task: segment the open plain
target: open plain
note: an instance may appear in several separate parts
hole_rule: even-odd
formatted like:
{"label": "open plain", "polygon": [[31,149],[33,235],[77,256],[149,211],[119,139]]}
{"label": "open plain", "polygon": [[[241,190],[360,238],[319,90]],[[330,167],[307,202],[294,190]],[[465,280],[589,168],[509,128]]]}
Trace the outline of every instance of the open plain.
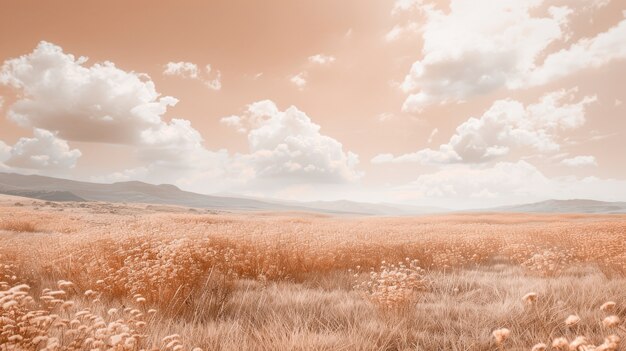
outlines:
{"label": "open plain", "polygon": [[230,213],[166,206],[134,204],[51,202],[3,196],[0,203],[1,350],[194,350],[464,350],[543,350],[582,350],[619,350],[619,338],[626,335],[622,321],[626,316],[626,215],[575,215],[468,213],[414,217],[338,217],[308,213]]}

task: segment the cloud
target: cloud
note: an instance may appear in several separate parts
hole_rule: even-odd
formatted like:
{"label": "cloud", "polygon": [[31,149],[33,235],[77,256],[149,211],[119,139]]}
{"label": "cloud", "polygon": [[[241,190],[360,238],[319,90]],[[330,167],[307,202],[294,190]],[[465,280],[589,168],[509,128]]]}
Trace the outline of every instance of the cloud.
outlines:
{"label": "cloud", "polygon": [[[409,94],[403,105],[404,112],[419,112],[428,105],[458,102],[502,88],[513,90],[546,84],[584,69],[600,67],[614,60],[626,58],[626,19],[607,31],[590,38],[581,39],[565,49],[555,52],[545,52],[556,43],[563,43],[569,38],[568,25],[574,12],[572,7],[584,11],[593,10],[606,5],[609,1],[584,2],[568,6],[549,6],[545,0],[509,0],[499,1],[479,0],[475,1],[451,0],[449,12],[428,4],[423,6],[420,1],[408,1],[395,3],[398,9],[408,9],[419,5],[425,21],[419,30],[423,38],[422,57],[412,65],[400,88]],[[396,26],[388,35],[388,39],[395,39],[402,31],[402,26]]]}
{"label": "cloud", "polygon": [[503,193],[511,195],[530,194],[535,192],[529,190],[525,184],[547,184],[547,179],[532,165],[524,161],[519,161],[514,163],[504,162],[497,163],[491,167],[471,167],[464,165],[449,167],[430,174],[423,174],[403,188],[409,189],[416,195],[426,197],[450,197],[471,198],[494,197]]}
{"label": "cloud", "polygon": [[185,62],[179,61],[181,62],[171,62],[167,63],[163,72],[164,75],[175,76],[186,78],[197,79],[198,77],[198,67],[196,64],[189,62]]}
{"label": "cloud", "polygon": [[385,38],[386,42],[392,42],[397,40],[404,35],[410,33],[417,33],[419,30],[419,25],[415,22],[410,22],[405,25],[395,25],[390,31],[386,33]]}
{"label": "cloud", "polygon": [[[207,150],[203,145],[203,138],[188,120],[180,119],[165,120],[164,116],[169,106],[175,105],[178,100],[168,96],[162,97],[155,89],[154,83],[144,74],[123,71],[110,62],[86,66],[87,58],[66,54],[59,46],[42,41],[32,53],[5,61],[0,72],[0,83],[11,86],[20,92],[18,100],[9,107],[8,117],[22,126],[36,128],[36,139],[24,139],[12,149],[12,156],[8,163],[23,166],[42,166],[51,167],[57,165],[71,166],[79,154],[67,148],[67,141],[128,145],[132,147],[139,162],[145,165],[139,167],[155,173],[151,177],[174,182],[189,173],[207,169],[223,162],[225,152]],[[35,156],[42,155],[36,145],[49,145],[54,152],[50,159]]]}
{"label": "cloud", "polygon": [[[563,77],[568,76],[578,71],[589,68],[596,68],[618,59],[622,59],[626,58],[626,18],[615,26],[606,31],[591,38],[585,38],[580,40],[566,49],[548,55],[542,65],[531,72],[526,84],[530,86],[542,85]],[[626,10],[624,14],[626,17]]]}
{"label": "cloud", "polygon": [[392,9],[392,14],[398,14],[398,13],[422,6],[423,2],[423,0],[396,0]]}
{"label": "cloud", "polygon": [[293,106],[281,112],[273,101],[267,100],[262,100],[249,105],[243,116],[236,120],[232,117],[227,117],[225,121],[238,122],[231,124],[239,129],[245,127],[250,151],[244,154],[236,154],[233,158],[233,163],[244,168],[258,181],[270,180],[278,181],[282,184],[311,183],[340,183],[356,181],[363,175],[355,169],[358,162],[358,156],[351,152],[344,151],[341,143],[330,137],[320,133],[320,126],[312,122],[306,114]]}
{"label": "cloud", "polygon": [[300,90],[304,89],[307,83],[306,76],[307,78],[307,72],[301,72],[296,75],[290,76],[289,78],[290,82],[297,86]]}
{"label": "cloud", "polygon": [[539,201],[550,199],[592,198],[607,201],[615,201],[623,199],[626,195],[626,181],[610,179],[567,177],[547,177],[531,164],[525,161],[499,162],[493,165],[451,165],[432,173],[420,175],[415,181],[390,189],[389,196],[397,201],[402,201],[435,206],[451,206],[455,208],[484,208],[492,206]]}
{"label": "cloud", "polygon": [[10,157],[11,147],[1,140],[0,141],[0,164],[6,161]]}
{"label": "cloud", "polygon": [[[110,62],[86,66],[87,58],[64,53],[61,47],[42,41],[32,53],[5,61],[0,72],[0,82],[19,90],[22,96],[9,107],[8,117],[20,125],[50,131],[55,137],[63,140],[128,145],[133,146],[139,159],[163,168],[176,167],[183,169],[195,168],[205,163],[201,160],[213,158],[213,152],[204,149],[202,136],[193,128],[188,120],[181,119],[163,120],[168,107],[176,104],[178,99],[167,96],[163,97],[156,91],[154,83],[144,74],[123,71]],[[173,69],[193,76],[193,68],[189,65],[175,65]]]}
{"label": "cloud", "polygon": [[[406,1],[396,3],[398,9],[407,9],[419,6],[427,21],[420,29],[423,39],[422,58],[414,63],[400,87],[409,94],[403,105],[403,110],[407,112],[419,112],[426,106],[438,103],[461,102],[474,96],[487,93],[500,88],[517,89],[543,85],[585,69],[596,68],[618,59],[626,59],[626,19],[608,30],[593,37],[579,40],[566,49],[547,54],[543,62],[539,61],[551,44],[564,41],[568,38],[567,27],[573,12],[571,8],[564,6],[549,6],[546,14],[536,15],[545,1],[541,0],[503,1],[493,2],[486,0],[471,1],[453,0],[447,13],[430,5],[422,5],[421,1]],[[608,0],[570,4],[584,12],[608,5]],[[405,27],[397,26],[387,35],[391,40],[399,36]]]}
{"label": "cloud", "polygon": [[[222,86],[221,79],[221,73],[218,69],[214,78],[210,80],[208,79],[203,80],[203,83],[208,87],[213,90],[221,90]],[[208,76],[212,71],[212,68],[208,63],[205,67]]]}
{"label": "cloud", "polygon": [[542,17],[534,17],[530,15],[541,4],[541,0],[506,0],[494,2],[487,0],[466,1],[462,0],[451,0],[450,11],[446,13],[433,7],[425,8],[426,22],[422,29],[424,43],[422,51],[423,58],[413,64],[402,85],[403,91],[412,93],[406,100],[403,107],[405,111],[418,111],[428,104],[458,101],[499,88],[520,80],[532,68],[539,54],[553,42],[564,37],[563,29],[567,23],[567,18],[572,11],[565,7],[551,7],[547,15]]}
{"label": "cloud", "polygon": [[317,55],[309,56],[308,58],[309,62],[316,64],[324,65],[329,64],[335,61],[337,59],[334,57],[329,55],[319,54],[315,54]]}
{"label": "cloud", "polygon": [[439,132],[438,128],[434,128],[431,133],[429,137],[427,143],[428,141],[428,144],[432,143],[433,139],[438,133]]}
{"label": "cloud", "polygon": [[394,114],[389,112],[384,112],[377,115],[377,117],[378,121],[383,122],[390,120],[394,118]]}
{"label": "cloud", "polygon": [[0,111],[3,107],[4,103],[4,97],[0,96]]}
{"label": "cloud", "polygon": [[189,62],[178,61],[180,62],[170,62],[166,64],[163,74],[167,76],[176,76],[200,81],[212,90],[220,90],[222,86],[221,81],[221,73],[218,69],[213,79],[208,78],[211,74],[213,68],[208,63],[205,67],[206,74],[206,78],[203,78],[201,72],[196,64]]}
{"label": "cloud", "polygon": [[58,138],[52,133],[48,131],[40,129],[34,129],[34,138],[20,138],[14,146],[10,148],[5,143],[0,143],[0,162],[4,162],[8,166],[25,169],[40,170],[49,170],[69,169],[74,168],[78,159],[81,155],[80,151],[76,149],[70,149],[67,142]]}
{"label": "cloud", "polygon": [[[79,150],[69,148],[68,141],[125,145],[131,148],[137,163],[136,167],[91,178],[97,181],[141,180],[156,183],[173,183],[190,190],[205,192],[242,189],[262,192],[269,189],[280,190],[287,186],[306,184],[342,184],[358,180],[362,175],[356,168],[359,156],[343,149],[341,142],[320,133],[320,126],[316,124],[303,112],[292,106],[281,112],[273,101],[266,100],[250,104],[243,115],[226,117],[221,121],[247,135],[249,152],[232,154],[225,150],[208,150],[199,131],[193,128],[190,121],[178,118],[164,120],[168,107],[178,102],[174,97],[161,96],[147,75],[123,71],[110,62],[87,65],[87,58],[67,54],[58,46],[42,41],[32,53],[5,62],[0,71],[0,82],[17,90],[19,99],[8,108],[9,118],[23,126],[36,128],[34,138],[23,138],[13,147],[0,143],[0,158],[4,170],[7,166],[34,169],[57,169],[74,167],[81,154]],[[168,70],[193,78],[195,70],[192,65],[174,65]]]}
{"label": "cloud", "polygon": [[438,149],[425,149],[412,153],[396,156],[389,154],[381,154],[372,159],[372,163],[403,162],[417,162],[425,164],[468,163],[477,163],[489,161],[514,151],[521,152],[527,151],[554,152],[560,149],[558,137],[559,132],[579,128],[585,123],[585,107],[596,100],[596,96],[587,96],[577,101],[572,101],[576,89],[567,91],[562,90],[544,95],[538,103],[525,106],[521,102],[509,99],[495,101],[481,117],[471,117],[456,128],[456,132],[450,139],[448,143],[440,145]]}
{"label": "cloud", "polygon": [[187,189],[205,192],[222,191],[241,191],[265,194],[292,186],[307,184],[318,186],[356,182],[363,175],[356,169],[358,155],[344,151],[341,142],[320,133],[320,128],[303,112],[293,106],[281,112],[273,101],[265,100],[250,104],[241,116],[234,115],[222,118],[221,122],[247,135],[249,152],[230,154],[227,150],[211,151],[204,148],[199,134],[185,120],[173,120],[171,129],[145,138],[154,142],[154,147],[143,150],[141,156],[145,165],[92,179],[103,182],[138,179],[155,183],[174,183]]}
{"label": "cloud", "polygon": [[220,118],[220,122],[225,125],[234,128],[239,132],[241,133],[245,133],[246,131],[242,123],[242,121],[241,117],[234,115],[231,116]]}
{"label": "cloud", "polygon": [[8,118],[22,126],[44,129],[57,132],[57,137],[71,141],[100,142],[118,144],[144,144],[143,132],[167,128],[167,124],[162,118],[168,107],[176,104],[178,100],[168,96],[162,97],[156,92],[154,84],[146,75],[120,70],[111,62],[86,66],[87,58],[83,57],[76,58],[70,54],[65,54],[59,46],[42,41],[32,53],[5,61],[0,71],[0,84],[8,85],[19,91],[20,96],[16,102],[9,106]]}
{"label": "cloud", "polygon": [[564,165],[572,167],[591,166],[597,166],[597,164],[596,160],[594,156],[584,156],[580,155],[582,156],[576,156],[571,158],[563,159],[560,163]]}
{"label": "cloud", "polygon": [[578,2],[577,6],[581,6],[584,10],[592,10],[604,7],[608,5],[611,1],[612,0],[580,0],[576,1]]}

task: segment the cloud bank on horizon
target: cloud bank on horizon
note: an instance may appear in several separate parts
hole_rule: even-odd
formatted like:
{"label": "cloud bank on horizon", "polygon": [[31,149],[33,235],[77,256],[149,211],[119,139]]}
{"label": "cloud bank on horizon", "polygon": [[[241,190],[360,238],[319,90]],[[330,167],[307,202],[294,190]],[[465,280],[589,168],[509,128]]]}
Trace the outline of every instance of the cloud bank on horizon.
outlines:
{"label": "cloud bank on horizon", "polygon": [[[388,87],[397,98],[390,99],[373,118],[382,130],[412,118],[428,121],[423,140],[416,141],[413,148],[389,148],[390,137],[376,137],[377,132],[343,143],[337,128],[327,129],[324,125],[343,118],[341,114],[310,114],[285,101],[285,96],[308,96],[311,101],[321,96],[316,86],[325,76],[355,69],[341,50],[313,51],[293,65],[291,73],[254,73],[250,82],[274,79],[292,87],[289,93],[251,99],[228,114],[209,116],[218,122],[212,129],[197,127],[210,112],[201,111],[186,117],[172,116],[183,96],[172,97],[157,90],[158,84],[196,84],[204,88],[203,94],[219,94],[228,100],[229,66],[212,66],[208,61],[169,60],[150,75],[123,68],[110,61],[97,62],[68,52],[56,43],[41,41],[30,53],[4,58],[0,71],[0,112],[15,131],[11,142],[0,140],[0,171],[71,177],[104,182],[139,180],[155,183],[173,183],[185,189],[204,193],[223,192],[306,200],[348,198],[364,201],[399,202],[457,208],[499,205],[555,198],[589,198],[626,201],[626,178],[596,176],[606,166],[602,152],[620,152],[585,146],[587,142],[608,139],[624,130],[611,130],[611,122],[602,130],[588,130],[600,117],[597,112],[623,108],[594,90],[596,72],[606,70],[624,73],[626,57],[626,8],[616,23],[608,23],[593,33],[578,34],[574,30],[580,21],[612,5],[610,0],[564,2],[554,0],[450,1],[396,0],[387,14],[392,27],[378,39],[378,45],[410,47],[414,52],[403,76],[387,78],[399,82]],[[97,174],[80,173],[81,163],[93,147],[130,150],[130,162],[124,167],[109,167]],[[229,131],[236,144],[220,145],[214,139]],[[434,114],[459,105],[472,107],[450,115]],[[345,30],[337,34],[337,40],[350,41],[358,33],[345,36]],[[356,131],[369,127],[365,124],[350,126]],[[359,100],[346,101],[344,112]]]}

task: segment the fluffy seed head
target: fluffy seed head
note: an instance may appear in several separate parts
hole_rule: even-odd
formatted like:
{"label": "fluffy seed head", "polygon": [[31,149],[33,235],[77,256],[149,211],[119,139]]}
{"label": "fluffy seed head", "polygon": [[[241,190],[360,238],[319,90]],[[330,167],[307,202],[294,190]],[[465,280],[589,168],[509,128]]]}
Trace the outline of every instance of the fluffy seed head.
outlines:
{"label": "fluffy seed head", "polygon": [[565,322],[566,326],[571,327],[575,326],[575,325],[579,324],[580,320],[581,320],[579,316],[575,315],[569,315],[565,320]]}
{"label": "fluffy seed head", "polygon": [[492,334],[495,339],[497,344],[501,344],[503,343],[509,338],[510,334],[510,330],[506,328],[502,328],[493,331]]}
{"label": "fluffy seed head", "polygon": [[601,305],[600,310],[604,311],[609,312],[614,310],[616,306],[616,303],[613,301],[608,301]]}
{"label": "fluffy seed head", "polygon": [[536,303],[538,297],[537,293],[533,292],[530,292],[523,296],[522,300],[527,304],[530,305],[532,305]]}
{"label": "fluffy seed head", "polygon": [[605,326],[603,327],[610,328],[617,327],[621,322],[620,318],[618,316],[614,315],[604,318],[603,322],[601,323]]}
{"label": "fluffy seed head", "polygon": [[569,344],[568,340],[564,337],[561,337],[554,339],[552,343],[552,347],[558,350],[566,350],[569,348]]}
{"label": "fluffy seed head", "polygon": [[547,345],[543,343],[539,343],[539,344],[534,345],[531,350],[532,351],[545,351],[547,349]]}

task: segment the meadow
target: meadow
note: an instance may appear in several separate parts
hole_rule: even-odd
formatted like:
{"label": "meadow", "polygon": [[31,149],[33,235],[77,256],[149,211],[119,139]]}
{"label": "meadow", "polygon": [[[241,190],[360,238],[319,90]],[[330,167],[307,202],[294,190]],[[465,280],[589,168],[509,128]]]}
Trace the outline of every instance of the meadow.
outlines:
{"label": "meadow", "polygon": [[620,350],[620,338],[626,337],[626,215],[466,213],[408,217],[356,217],[298,213],[231,213],[152,205],[97,203],[59,203],[4,196],[0,200],[0,350],[166,350],[170,351],[247,350],[563,350],[585,351]]}

